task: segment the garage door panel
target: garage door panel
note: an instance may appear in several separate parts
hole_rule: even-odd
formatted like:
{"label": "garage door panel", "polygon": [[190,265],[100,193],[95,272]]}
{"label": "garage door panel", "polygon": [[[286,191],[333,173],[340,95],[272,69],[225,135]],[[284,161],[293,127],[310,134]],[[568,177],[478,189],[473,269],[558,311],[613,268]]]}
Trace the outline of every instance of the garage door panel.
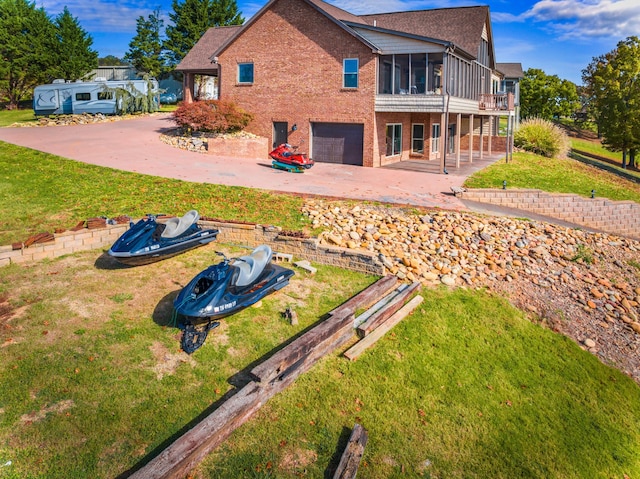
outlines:
{"label": "garage door panel", "polygon": [[332,163],[359,165],[363,165],[363,135],[364,125],[358,124],[318,123],[314,123],[313,128],[313,149],[312,156],[314,161]]}

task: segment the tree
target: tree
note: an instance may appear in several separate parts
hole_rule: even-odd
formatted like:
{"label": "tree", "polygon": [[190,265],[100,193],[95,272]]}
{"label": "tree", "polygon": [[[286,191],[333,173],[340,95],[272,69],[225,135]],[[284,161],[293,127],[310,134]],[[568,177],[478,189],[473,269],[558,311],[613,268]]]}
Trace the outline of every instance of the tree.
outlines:
{"label": "tree", "polygon": [[62,13],[57,16],[54,22],[56,28],[57,50],[56,48],[57,64],[56,73],[59,78],[70,80],[83,79],[90,71],[98,66],[98,55],[97,51],[91,49],[93,42],[92,38],[80,25],[77,18],[73,17],[65,5]]}
{"label": "tree", "polygon": [[98,65],[101,66],[126,66],[130,64],[127,62],[113,55],[107,55],[107,56],[99,58],[98,59]]}
{"label": "tree", "polygon": [[169,16],[173,24],[166,28],[166,39],[163,46],[167,52],[168,61],[173,65],[178,64],[210,27],[230,25],[240,25],[245,21],[239,12],[235,0],[186,0],[182,3],[178,0],[172,0],[173,12]]}
{"label": "tree", "polygon": [[527,118],[537,117],[549,120],[570,115],[580,108],[579,98],[576,85],[568,80],[562,80],[556,75],[547,75],[542,69],[530,69],[526,71],[520,86],[521,107],[522,117]]}
{"label": "tree", "polygon": [[27,97],[38,84],[50,82],[55,76],[55,66],[57,59],[50,53],[56,51],[55,27],[42,8],[36,9],[35,3],[31,3],[26,0],[0,0],[0,96],[8,100],[8,109],[15,109],[21,100]]}
{"label": "tree", "polygon": [[138,71],[147,73],[154,77],[158,77],[164,69],[165,63],[162,53],[163,49],[161,38],[161,33],[164,23],[160,16],[160,9],[156,9],[149,15],[147,19],[141,16],[137,20],[136,35],[129,44],[129,50],[125,55],[124,59],[132,64]]}
{"label": "tree", "polygon": [[592,113],[596,119],[604,143],[610,150],[623,152],[623,167],[626,167],[626,157],[629,152],[631,166],[635,165],[635,154],[640,145],[640,40],[636,35],[618,43],[616,49],[598,57],[594,57],[591,63],[583,70],[582,75],[586,91],[590,99],[589,103]]}

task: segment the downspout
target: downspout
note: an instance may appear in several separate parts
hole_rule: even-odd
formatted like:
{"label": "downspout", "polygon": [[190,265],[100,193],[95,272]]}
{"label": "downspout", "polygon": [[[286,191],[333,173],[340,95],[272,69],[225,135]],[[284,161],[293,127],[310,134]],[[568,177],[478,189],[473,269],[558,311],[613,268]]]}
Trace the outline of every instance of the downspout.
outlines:
{"label": "downspout", "polygon": [[455,46],[449,45],[446,50],[447,56],[445,57],[446,63],[445,71],[446,75],[445,88],[446,101],[445,116],[447,124],[443,125],[445,133],[444,137],[443,166],[443,173],[448,174],[446,167],[446,162],[448,150],[449,128],[449,109],[450,97],[449,84],[451,80],[450,75],[450,67],[449,54],[452,54],[454,52]]}

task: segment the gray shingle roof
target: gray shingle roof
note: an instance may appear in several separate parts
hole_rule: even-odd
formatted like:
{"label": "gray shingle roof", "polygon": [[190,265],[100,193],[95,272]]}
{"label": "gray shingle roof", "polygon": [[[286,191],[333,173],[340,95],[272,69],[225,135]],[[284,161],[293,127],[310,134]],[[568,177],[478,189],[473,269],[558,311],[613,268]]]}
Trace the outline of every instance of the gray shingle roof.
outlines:
{"label": "gray shingle roof", "polygon": [[[366,43],[365,39],[356,34],[350,27],[354,24],[363,24],[387,30],[401,32],[426,38],[436,39],[452,43],[474,57],[477,56],[483,29],[489,17],[489,7],[485,6],[450,8],[365,15],[355,15],[320,0],[304,0],[332,19]],[[208,30],[175,69],[179,71],[192,71],[215,70],[218,68],[211,61],[212,55],[226,45],[240,30],[254,21],[257,16],[276,0],[270,0],[246,25],[238,26],[212,27]]]}
{"label": "gray shingle roof", "polygon": [[360,18],[370,24],[381,28],[408,33],[419,36],[444,40],[452,43],[473,56],[477,57],[483,29],[489,15],[489,6],[476,6],[474,7],[464,7],[377,14],[360,16]]}
{"label": "gray shingle roof", "polygon": [[208,29],[201,38],[177,66],[175,70],[182,71],[188,71],[217,70],[217,66],[211,62],[211,55],[217,50],[232,36],[242,28],[241,24],[233,26],[213,27]]}
{"label": "gray shingle roof", "polygon": [[499,71],[504,74],[505,78],[523,78],[524,74],[521,63],[497,63],[495,68]]}

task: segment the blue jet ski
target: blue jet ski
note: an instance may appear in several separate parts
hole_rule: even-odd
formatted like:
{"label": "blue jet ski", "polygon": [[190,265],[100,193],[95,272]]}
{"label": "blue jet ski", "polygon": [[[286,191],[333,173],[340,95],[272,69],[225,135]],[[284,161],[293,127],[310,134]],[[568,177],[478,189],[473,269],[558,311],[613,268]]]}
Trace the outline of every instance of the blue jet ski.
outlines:
{"label": "blue jet ski", "polygon": [[215,240],[219,231],[215,229],[202,229],[197,223],[199,216],[197,211],[191,210],[179,218],[173,217],[164,222],[159,222],[156,215],[148,215],[136,223],[131,223],[129,228],[113,245],[107,253],[119,262],[127,265],[136,266],[150,263],[174,256],[190,249],[205,245]]}
{"label": "blue jet ski", "polygon": [[243,256],[229,260],[223,253],[217,253],[224,258],[222,262],[211,266],[198,274],[181,290],[173,304],[180,321],[180,326],[184,328],[181,347],[188,353],[193,352],[203,344],[209,331],[219,325],[217,320],[233,314],[254,304],[266,296],[286,286],[295,272],[272,263],[272,249],[267,245],[260,245],[248,256]]}

